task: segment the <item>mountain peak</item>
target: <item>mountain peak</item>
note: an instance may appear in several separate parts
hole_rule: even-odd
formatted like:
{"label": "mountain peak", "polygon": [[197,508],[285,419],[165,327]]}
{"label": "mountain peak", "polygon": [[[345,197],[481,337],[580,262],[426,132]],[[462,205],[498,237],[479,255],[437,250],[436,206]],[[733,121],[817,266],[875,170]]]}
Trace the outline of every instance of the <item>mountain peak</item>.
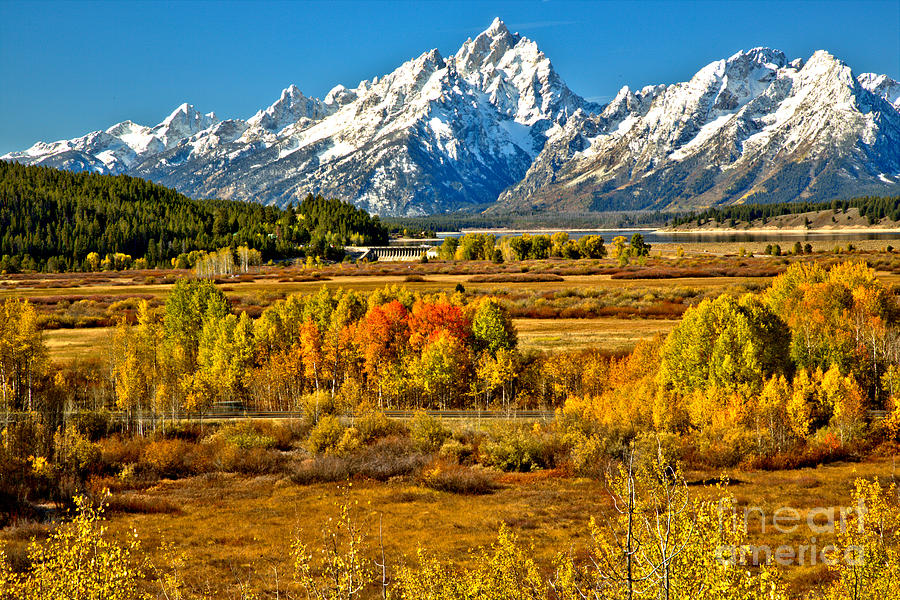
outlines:
{"label": "mountain peak", "polygon": [[747,51],[739,51],[727,59],[729,63],[738,61],[742,59],[754,63],[766,66],[773,70],[783,67],[787,62],[785,54],[779,50],[761,46],[752,48]]}
{"label": "mountain peak", "polygon": [[190,114],[195,111],[194,106],[186,102],[184,102],[173,110],[163,121],[162,124],[168,124],[176,120],[181,116],[186,116]]}
{"label": "mountain peak", "polygon": [[283,90],[278,100],[266,109],[259,111],[247,121],[248,125],[255,127],[260,127],[270,132],[276,132],[291,124],[295,123],[304,118],[315,120],[321,119],[329,113],[322,102],[314,98],[307,98],[296,85],[292,84]]}
{"label": "mountain peak", "polygon": [[867,73],[863,73],[856,78],[864,88],[881,97],[900,110],[900,83],[884,74]]}
{"label": "mountain peak", "polygon": [[807,69],[816,71],[833,67],[837,65],[843,66],[843,63],[832,54],[825,50],[818,50],[807,60],[804,68]]}
{"label": "mountain peak", "polygon": [[848,65],[825,50],[817,50],[809,59],[800,71],[801,76],[807,81],[818,80],[822,80],[838,86],[853,86],[858,84]]}
{"label": "mountain peak", "polygon": [[217,118],[214,112],[203,114],[196,110],[194,105],[184,102],[169,114],[157,127],[171,127],[175,124],[187,124],[192,122],[198,125],[203,124],[199,129],[203,129],[217,122]]}
{"label": "mountain peak", "polygon": [[496,65],[499,60],[522,39],[520,35],[510,33],[506,26],[499,18],[495,18],[490,27],[475,37],[467,39],[455,55],[454,60],[457,70],[464,75],[477,71],[489,65]]}
{"label": "mountain peak", "polygon": [[495,17],[494,19],[488,28],[484,33],[492,37],[502,36],[511,34],[503,21],[499,17]]}

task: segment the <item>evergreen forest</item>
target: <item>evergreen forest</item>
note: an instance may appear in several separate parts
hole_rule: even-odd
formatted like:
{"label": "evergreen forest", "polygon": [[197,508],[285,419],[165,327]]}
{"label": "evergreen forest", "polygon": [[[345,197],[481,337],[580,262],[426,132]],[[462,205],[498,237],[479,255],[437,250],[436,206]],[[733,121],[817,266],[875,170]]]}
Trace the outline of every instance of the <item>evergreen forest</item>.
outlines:
{"label": "evergreen forest", "polygon": [[106,262],[121,267],[170,267],[176,257],[195,251],[207,251],[244,246],[260,252],[264,261],[307,255],[339,258],[345,245],[385,244],[389,233],[377,218],[341,200],[309,195],[298,204],[282,209],[261,204],[224,200],[195,200],[163,186],[134,177],[102,175],[88,172],[74,173],[48,168],[0,161],[0,271],[12,272],[34,270],[53,272],[90,270],[89,254],[96,253],[101,257],[116,256],[120,259]]}

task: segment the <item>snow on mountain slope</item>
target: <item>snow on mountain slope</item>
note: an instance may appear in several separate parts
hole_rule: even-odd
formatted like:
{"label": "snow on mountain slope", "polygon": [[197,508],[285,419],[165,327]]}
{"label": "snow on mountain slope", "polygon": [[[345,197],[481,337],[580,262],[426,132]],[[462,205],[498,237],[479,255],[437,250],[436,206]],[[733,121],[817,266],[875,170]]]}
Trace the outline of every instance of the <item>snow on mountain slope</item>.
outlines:
{"label": "snow on mountain slope", "polygon": [[885,75],[879,75],[872,73],[864,73],[859,76],[858,80],[863,87],[886,100],[900,111],[900,83],[893,79]]}
{"label": "snow on mountain slope", "polygon": [[[505,191],[495,209],[546,208],[551,205],[574,210],[692,207],[724,202],[789,200],[797,198],[828,198],[841,194],[897,192],[896,183],[900,170],[900,113],[880,96],[870,92],[853,75],[849,67],[822,50],[808,60],[787,62],[782,53],[758,47],[704,67],[690,81],[656,90],[647,107],[629,108],[625,119],[616,124],[598,116],[588,118],[599,131],[586,147],[560,161],[558,148],[577,133],[566,128],[552,137],[520,183]],[[624,90],[610,106],[628,97]]]}
{"label": "snow on mountain slope", "polygon": [[0,158],[69,169],[132,174],[163,183],[195,197],[222,197],[287,205],[311,192],[344,198],[379,214],[425,214],[494,203],[492,210],[560,210],[658,208],[700,206],[722,202],[828,197],[835,194],[896,192],[900,170],[900,84],[885,75],[859,75],[824,51],[807,60],[790,61],[779,50],[756,48],[707,65],[687,82],[621,90],[608,105],[590,104],[567,87],[535,42],[511,31],[498,19],[446,59],[436,50],[427,51],[385,75],[361,82],[353,89],[338,84],[322,100],[305,96],[296,86],[287,87],[273,104],[247,119],[219,120],[184,103],[156,127],[146,127],[127,121],[76,139],[36,145]]}
{"label": "snow on mountain slope", "polygon": [[[186,177],[199,182],[194,194],[241,198],[262,197],[283,204],[312,192],[348,198],[367,209],[384,214],[421,214],[492,201],[506,187],[519,180],[542,144],[535,124],[552,118],[532,109],[527,124],[496,111],[489,95],[469,82],[435,49],[407,62],[381,78],[362,82],[355,90],[337,89],[322,104],[328,108],[312,116],[320,120],[302,117],[270,137],[253,134],[261,125],[251,125],[238,141],[196,154],[179,146],[137,165],[135,173],[176,187]],[[242,144],[257,139],[255,150],[248,152]],[[504,81],[503,75],[495,73],[493,81]],[[575,96],[568,92],[556,92],[561,97]],[[511,35],[503,28],[502,37]]]}
{"label": "snow on mountain slope", "polygon": [[200,131],[215,125],[218,121],[214,113],[200,114],[191,104],[183,103],[159,124],[151,128],[126,121],[114,125],[105,131],[94,132],[80,138],[49,143],[39,142],[25,151],[9,153],[0,158],[7,160],[16,160],[20,162],[76,170],[94,170],[98,172],[112,174],[124,173],[144,156],[156,154],[171,148]]}
{"label": "snow on mountain slope", "polygon": [[216,128],[206,130],[177,147],[146,158],[131,172],[181,189],[189,188],[194,195],[261,199],[282,204],[301,198],[310,192],[339,196],[380,214],[423,214],[491,202],[507,187],[517,182],[542,148],[548,131],[579,109],[595,108],[567,88],[534,42],[510,32],[498,19],[482,34],[464,43],[459,52],[446,59],[436,50],[426,52],[384,76],[361,82],[354,90],[338,85],[322,101],[310,100],[293,87],[284,91],[278,102],[246,121],[246,129],[231,140],[218,135]]}
{"label": "snow on mountain slope", "polygon": [[249,127],[258,127],[270,132],[278,132],[287,126],[304,119],[316,121],[334,112],[334,103],[326,103],[314,98],[306,98],[295,85],[291,86],[283,91],[279,100],[266,109],[258,112],[246,122]]}
{"label": "snow on mountain slope", "polygon": [[523,124],[532,125],[542,120],[563,121],[580,108],[595,110],[601,107],[586,102],[567,88],[553,68],[551,62],[539,49],[536,43],[517,34],[510,33],[502,21],[495,19],[489,28],[474,39],[468,39],[450,60],[459,74],[469,83],[487,94],[491,104],[497,108],[501,114]]}

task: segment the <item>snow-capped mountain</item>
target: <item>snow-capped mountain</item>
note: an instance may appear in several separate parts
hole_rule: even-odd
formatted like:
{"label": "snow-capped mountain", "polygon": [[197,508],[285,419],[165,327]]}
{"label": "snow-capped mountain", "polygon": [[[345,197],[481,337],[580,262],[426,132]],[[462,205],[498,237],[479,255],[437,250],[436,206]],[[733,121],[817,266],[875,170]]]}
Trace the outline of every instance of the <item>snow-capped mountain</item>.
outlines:
{"label": "snow-capped mountain", "polygon": [[492,202],[507,187],[519,181],[543,147],[548,129],[562,125],[575,111],[599,109],[569,90],[534,42],[509,31],[499,19],[476,38],[467,40],[455,55],[445,58],[435,49],[425,53],[384,76],[361,82],[354,90],[337,85],[323,100],[305,97],[295,85],[287,88],[275,103],[246,120],[217,121],[212,114],[192,129],[178,128],[179,140],[171,132],[174,115],[152,130],[127,122],[77,140],[44,144],[2,157],[29,163],[143,176],[197,197],[221,197],[287,204],[311,192],[344,198],[379,214],[422,214]]}
{"label": "snow-capped mountain", "polygon": [[688,82],[647,88],[635,94],[626,88],[598,115],[579,115],[552,133],[523,180],[503,193],[495,210],[556,208],[602,210],[709,206],[716,203],[781,201],[799,199],[828,199],[841,196],[900,192],[900,113],[893,103],[897,86],[890,78],[865,75],[855,78],[850,68],[823,50],[815,53],[808,61],[787,59],[781,52],[759,47],[707,65]]}
{"label": "snow-capped mountain", "polygon": [[35,164],[73,170],[93,170],[103,173],[125,173],[145,156],[157,154],[175,146],[190,136],[207,129],[218,122],[215,113],[201,114],[191,105],[186,103],[178,107],[161,123],[151,128],[126,121],[115,125],[104,131],[93,132],[80,138],[49,143],[39,142],[27,150],[8,154],[0,158],[18,161],[27,164]]}
{"label": "snow-capped mountain", "polygon": [[305,96],[296,86],[289,86],[272,105],[249,118],[220,120],[185,103],[154,128],[127,121],[74,140],[37,144],[25,151],[6,154],[3,159],[70,169],[139,175],[196,197],[218,197],[286,204],[312,192],[346,199],[378,214],[424,214],[489,204],[494,209],[608,209],[707,205],[719,202],[829,197],[846,193],[896,193],[900,179],[900,84],[884,75],[865,74],[855,77],[846,65],[822,51],[806,61],[790,61],[779,51],[760,47],[705,66],[689,82],[621,90],[610,104],[591,104],[569,89],[534,42],[511,31],[498,19],[446,59],[434,49],[352,89],[338,84],[322,100]]}

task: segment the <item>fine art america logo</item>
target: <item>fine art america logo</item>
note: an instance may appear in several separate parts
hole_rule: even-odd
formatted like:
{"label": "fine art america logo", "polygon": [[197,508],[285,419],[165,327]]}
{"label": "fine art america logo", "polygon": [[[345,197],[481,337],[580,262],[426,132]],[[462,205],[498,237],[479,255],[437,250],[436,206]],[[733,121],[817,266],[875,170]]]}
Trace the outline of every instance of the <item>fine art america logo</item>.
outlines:
{"label": "fine art america logo", "polygon": [[761,507],[747,507],[739,508],[733,498],[725,498],[718,502],[719,532],[742,532],[746,537],[753,530],[762,536],[776,534],[789,535],[794,538],[804,538],[805,542],[794,545],[743,544],[725,545],[717,547],[717,561],[729,565],[755,565],[776,564],[782,566],[812,566],[820,564],[831,565],[842,563],[848,566],[863,565],[865,560],[864,547],[856,545],[838,546],[829,542],[821,542],[821,538],[847,533],[849,528],[856,528],[860,535],[865,534],[865,516],[868,512],[864,500],[860,498],[855,507],[820,507],[809,509],[804,518],[794,507],[780,507],[769,513]]}

